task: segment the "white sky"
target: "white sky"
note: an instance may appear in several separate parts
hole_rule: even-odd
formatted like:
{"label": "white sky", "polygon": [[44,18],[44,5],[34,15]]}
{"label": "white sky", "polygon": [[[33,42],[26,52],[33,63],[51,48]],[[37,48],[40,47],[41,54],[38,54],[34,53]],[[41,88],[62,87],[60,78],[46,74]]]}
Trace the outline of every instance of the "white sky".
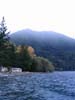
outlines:
{"label": "white sky", "polygon": [[24,29],[29,28],[35,30],[40,30],[40,31],[44,30],[48,30],[62,33],[69,36],[74,37],[75,37],[75,0],[0,0],[0,20],[1,20],[2,16],[6,16],[5,17],[8,28],[11,32],[17,31],[21,29]]}

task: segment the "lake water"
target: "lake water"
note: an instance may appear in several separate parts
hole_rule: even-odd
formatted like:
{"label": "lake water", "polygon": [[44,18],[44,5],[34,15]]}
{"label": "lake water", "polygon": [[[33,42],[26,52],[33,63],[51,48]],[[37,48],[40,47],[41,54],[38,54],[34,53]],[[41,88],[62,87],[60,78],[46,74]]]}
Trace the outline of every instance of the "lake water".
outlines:
{"label": "lake water", "polygon": [[6,74],[4,75],[0,75],[0,100],[75,100],[75,72],[55,72],[51,73],[26,73],[22,75],[15,75],[11,74],[11,75]]}

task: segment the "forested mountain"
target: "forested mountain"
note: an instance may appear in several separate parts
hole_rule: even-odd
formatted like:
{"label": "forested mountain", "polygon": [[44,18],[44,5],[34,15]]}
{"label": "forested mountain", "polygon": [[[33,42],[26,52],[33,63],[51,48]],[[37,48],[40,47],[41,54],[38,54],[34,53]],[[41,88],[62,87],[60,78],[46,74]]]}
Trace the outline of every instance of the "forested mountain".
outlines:
{"label": "forested mountain", "polygon": [[18,67],[22,69],[22,71],[38,72],[51,72],[55,70],[55,68],[53,64],[47,59],[42,57],[36,56],[35,51],[31,46],[21,45],[18,46],[13,43],[12,43],[10,39],[12,39],[8,36],[10,36],[9,33],[11,32],[7,32],[7,26],[6,26],[4,17],[3,17],[1,22],[0,25],[0,69],[3,67],[7,67],[8,71],[11,71],[11,68],[14,67]]}
{"label": "forested mountain", "polygon": [[42,32],[37,31],[33,31],[29,29],[25,29],[27,30],[22,30],[14,33],[10,35],[10,37],[11,41],[15,42],[18,45],[28,45],[32,46],[35,50],[37,55],[47,58],[51,61],[52,61],[56,68],[56,70],[75,70],[75,40],[73,39],[58,33],[50,31],[40,31]]}

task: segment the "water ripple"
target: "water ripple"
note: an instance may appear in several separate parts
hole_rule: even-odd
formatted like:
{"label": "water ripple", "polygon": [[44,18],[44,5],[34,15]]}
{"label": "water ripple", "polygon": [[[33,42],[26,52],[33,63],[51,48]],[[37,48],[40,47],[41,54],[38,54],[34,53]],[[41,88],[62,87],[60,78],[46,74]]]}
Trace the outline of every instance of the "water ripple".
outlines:
{"label": "water ripple", "polygon": [[26,74],[26,73],[22,75],[0,75],[0,100],[75,100],[75,72],[55,72],[53,73],[32,73]]}

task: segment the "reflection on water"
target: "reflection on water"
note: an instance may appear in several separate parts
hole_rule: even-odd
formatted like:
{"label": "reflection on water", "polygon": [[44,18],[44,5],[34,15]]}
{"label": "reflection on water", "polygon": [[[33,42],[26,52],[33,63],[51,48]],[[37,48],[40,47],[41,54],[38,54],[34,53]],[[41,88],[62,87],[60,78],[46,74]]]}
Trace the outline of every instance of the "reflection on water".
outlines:
{"label": "reflection on water", "polygon": [[43,74],[39,73],[26,73],[22,75],[0,75],[0,100],[75,100],[75,72],[56,72],[52,73],[41,73]]}

